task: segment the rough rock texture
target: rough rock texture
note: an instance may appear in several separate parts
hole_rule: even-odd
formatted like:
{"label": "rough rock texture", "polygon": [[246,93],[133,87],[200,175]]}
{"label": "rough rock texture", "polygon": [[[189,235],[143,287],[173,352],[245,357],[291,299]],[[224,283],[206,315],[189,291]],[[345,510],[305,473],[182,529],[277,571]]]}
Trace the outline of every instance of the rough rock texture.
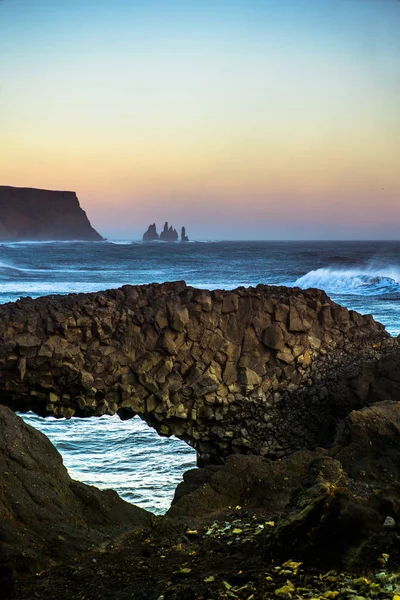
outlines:
{"label": "rough rock texture", "polygon": [[74,192],[45,190],[4,186],[0,186],[0,240],[5,241],[34,240],[79,240],[96,241],[104,239],[92,227],[85,213],[80,206],[77,196]]}
{"label": "rough rock texture", "polygon": [[146,511],[124,501],[112,490],[102,491],[71,479],[62,463],[62,458],[46,436],[28,425],[8,408],[0,405],[0,573],[6,569],[18,571],[43,569],[57,561],[71,558],[95,546],[99,546],[117,535],[134,527],[150,525],[152,516]]}
{"label": "rough rock texture", "polygon": [[400,595],[398,568],[400,563],[400,402],[382,402],[352,413],[343,422],[330,450],[301,451],[274,461],[258,456],[231,455],[224,465],[192,470],[185,475],[185,483],[178,487],[175,502],[167,516],[154,519],[152,527],[134,531],[112,541],[102,553],[91,553],[31,576],[17,579],[14,593],[5,595],[8,600],[25,600],[32,598],[51,600],[127,600],[133,598],[140,600],[201,600],[250,600],[318,598],[344,600],[393,600]]}
{"label": "rough rock texture", "polygon": [[[195,447],[201,453],[222,456],[237,452],[279,457],[301,448],[330,444],[338,421],[351,410],[382,398],[388,399],[397,393],[398,345],[370,315],[364,316],[334,304],[323,291],[260,286],[229,291],[193,289],[180,282],[121,288],[99,293],[27,299],[0,306],[0,402],[14,409],[61,417],[118,414],[124,419],[138,414],[162,435],[174,434]],[[385,371],[389,359],[395,364]]]}
{"label": "rough rock texture", "polygon": [[271,525],[262,530],[263,552],[271,558],[296,556],[296,560],[304,560],[307,564],[329,568],[346,568],[375,567],[382,552],[392,556],[392,567],[398,564],[400,554],[399,535],[400,519],[400,403],[387,401],[351,413],[343,422],[331,449],[318,449],[314,451],[300,451],[277,461],[271,461],[262,457],[235,455],[229,457],[224,465],[192,470],[185,474],[183,483],[178,486],[172,507],[167,514],[170,518],[184,520],[194,528],[208,517],[214,517],[232,507],[238,506],[245,510],[267,511]]}
{"label": "rough rock texture", "polygon": [[143,241],[148,242],[156,240],[159,240],[159,235],[157,232],[155,223],[154,223],[150,225],[149,226],[147,230],[143,235]]}

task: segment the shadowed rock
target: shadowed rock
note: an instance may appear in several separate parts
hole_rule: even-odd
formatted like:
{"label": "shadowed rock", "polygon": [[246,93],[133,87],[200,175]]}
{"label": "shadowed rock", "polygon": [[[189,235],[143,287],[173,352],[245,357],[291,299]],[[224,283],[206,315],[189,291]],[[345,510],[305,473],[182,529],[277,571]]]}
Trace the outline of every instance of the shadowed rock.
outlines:
{"label": "shadowed rock", "polygon": [[168,227],[168,222],[165,222],[163,230],[160,235],[159,239],[163,241],[174,242],[178,240],[178,234],[176,230],[171,226]]}
{"label": "shadowed rock", "polygon": [[270,525],[264,527],[258,540],[262,540],[260,551],[267,558],[284,559],[293,556],[307,564],[329,569],[377,568],[383,552],[391,559],[390,568],[397,568],[400,557],[398,535],[400,524],[400,403],[385,401],[351,413],[343,422],[330,450],[300,451],[277,461],[271,461],[262,457],[235,455],[229,457],[223,466],[214,466],[188,471],[177,488],[172,506],[166,516],[189,524],[192,528],[207,519],[216,518],[237,505],[245,511],[261,511],[269,516]]}
{"label": "shadowed rock", "polygon": [[29,240],[75,240],[98,241],[104,238],[92,227],[85,213],[81,208],[75,192],[46,190],[0,186],[0,240],[8,241]]}
{"label": "shadowed rock", "polygon": [[157,232],[155,223],[154,223],[150,225],[149,226],[147,230],[143,235],[143,241],[148,242],[156,240],[159,240],[159,235]]}
{"label": "shadowed rock", "polygon": [[60,455],[45,435],[26,424],[8,408],[0,405],[0,572],[36,571],[47,567],[62,559],[66,560],[109,541],[113,537],[134,527],[148,526],[151,522],[151,514],[124,501],[112,490],[103,491],[70,479]]}
{"label": "shadowed rock", "polygon": [[189,238],[186,234],[186,230],[185,227],[182,227],[181,230],[181,242],[189,242]]}
{"label": "shadowed rock", "polygon": [[[15,593],[5,594],[8,599],[47,598],[51,600],[69,600],[73,598],[100,598],[126,600],[134,595],[142,600],[164,597],[181,599],[237,597],[274,598],[304,597],[323,598],[346,596],[354,598],[395,597],[398,585],[400,502],[400,402],[384,402],[351,413],[344,421],[331,449],[303,450],[274,461],[258,456],[231,455],[223,465],[192,470],[185,475],[185,482],[178,487],[174,504],[165,517],[154,518],[152,528],[127,532],[99,552],[80,555],[74,562],[65,562],[34,575],[15,578]],[[34,542],[29,535],[24,553],[28,556]],[[48,523],[45,518],[41,524],[46,536]]]}
{"label": "shadowed rock", "polygon": [[[370,315],[364,316],[337,305],[322,291],[268,286],[230,291],[193,289],[182,282],[125,287],[98,293],[28,299],[0,306],[0,402],[16,410],[32,410],[38,414],[62,417],[119,414],[123,419],[138,414],[162,435],[175,435],[191,444],[202,454],[225,456],[235,452],[250,453],[279,457],[301,448],[330,445],[334,435],[337,421],[353,409],[382,398],[381,372],[388,363],[390,351],[395,365],[399,363],[398,345]],[[393,364],[384,378],[384,394],[387,399],[398,389],[390,383]]]}

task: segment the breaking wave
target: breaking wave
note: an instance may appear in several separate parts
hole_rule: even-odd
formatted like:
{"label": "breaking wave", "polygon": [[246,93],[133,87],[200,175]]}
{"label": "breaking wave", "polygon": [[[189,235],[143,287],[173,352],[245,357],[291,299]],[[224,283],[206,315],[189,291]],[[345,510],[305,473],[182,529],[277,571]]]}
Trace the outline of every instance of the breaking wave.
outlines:
{"label": "breaking wave", "polygon": [[3,281],[25,276],[26,272],[23,270],[12,266],[2,262],[0,262],[0,281]]}
{"label": "breaking wave", "polygon": [[339,269],[341,268],[321,268],[310,271],[301,277],[297,279],[294,285],[303,289],[310,288],[318,288],[330,293],[372,296],[375,295],[400,294],[400,267],[395,267]]}
{"label": "breaking wave", "polygon": [[[17,281],[22,279],[26,280],[27,279],[47,278],[51,272],[55,271],[49,266],[38,268],[23,268],[19,267],[0,261],[0,282],[8,282]],[[74,272],[78,271],[75,267]]]}

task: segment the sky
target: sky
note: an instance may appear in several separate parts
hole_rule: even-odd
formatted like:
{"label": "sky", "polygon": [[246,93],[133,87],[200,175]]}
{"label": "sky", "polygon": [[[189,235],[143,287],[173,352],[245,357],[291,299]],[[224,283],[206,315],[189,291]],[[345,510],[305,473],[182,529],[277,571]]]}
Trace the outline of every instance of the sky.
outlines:
{"label": "sky", "polygon": [[93,225],[108,238],[138,239],[154,220],[160,229],[166,219],[178,229],[184,224],[192,239],[400,239],[400,2],[396,0],[0,0],[0,185],[75,190]]}

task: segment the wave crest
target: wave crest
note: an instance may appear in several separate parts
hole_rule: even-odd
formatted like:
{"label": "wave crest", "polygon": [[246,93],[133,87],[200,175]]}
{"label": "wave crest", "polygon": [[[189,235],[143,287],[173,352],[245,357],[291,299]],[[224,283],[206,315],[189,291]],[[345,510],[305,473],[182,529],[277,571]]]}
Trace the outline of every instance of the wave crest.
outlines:
{"label": "wave crest", "polygon": [[366,268],[342,269],[326,267],[310,271],[301,277],[297,279],[294,285],[303,289],[310,288],[317,288],[322,289],[329,293],[336,293],[356,295],[376,295],[400,293],[400,268],[396,267],[372,268]]}
{"label": "wave crest", "polygon": [[0,262],[0,281],[3,281],[17,278],[21,277],[25,275],[25,272],[21,269],[12,266],[2,262]]}

